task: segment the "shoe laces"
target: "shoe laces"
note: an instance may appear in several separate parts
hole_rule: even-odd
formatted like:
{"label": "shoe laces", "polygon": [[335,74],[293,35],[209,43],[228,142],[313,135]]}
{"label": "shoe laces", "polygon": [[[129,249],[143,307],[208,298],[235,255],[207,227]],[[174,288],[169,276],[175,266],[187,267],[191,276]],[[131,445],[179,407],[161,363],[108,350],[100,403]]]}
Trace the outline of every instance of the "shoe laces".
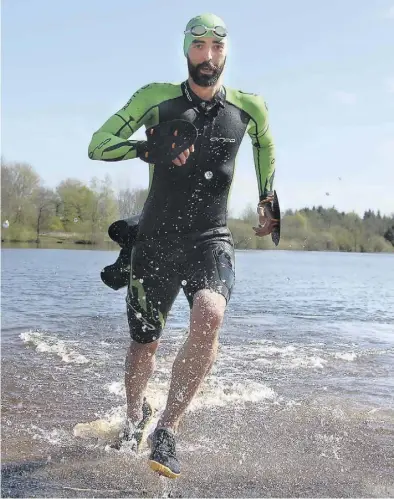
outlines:
{"label": "shoe laces", "polygon": [[171,456],[175,456],[175,438],[169,430],[163,429],[158,429],[155,433],[155,439],[156,445],[160,447],[160,451],[165,453]]}

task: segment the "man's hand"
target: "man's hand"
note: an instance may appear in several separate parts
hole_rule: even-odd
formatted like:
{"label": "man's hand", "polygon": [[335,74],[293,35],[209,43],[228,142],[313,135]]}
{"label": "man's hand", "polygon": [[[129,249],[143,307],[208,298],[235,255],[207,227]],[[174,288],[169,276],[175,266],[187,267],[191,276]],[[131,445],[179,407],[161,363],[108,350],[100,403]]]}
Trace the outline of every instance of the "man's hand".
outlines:
{"label": "man's hand", "polygon": [[274,218],[271,203],[274,197],[271,197],[258,204],[257,211],[259,219],[259,227],[253,227],[256,236],[261,237],[265,236],[272,233],[273,229],[279,225],[279,219]]}
{"label": "man's hand", "polygon": [[139,146],[138,157],[145,162],[155,164],[158,162],[163,162],[170,161],[179,166],[185,163],[190,153],[194,151],[194,142],[196,141],[198,134],[196,127],[191,123],[185,120],[177,119],[161,123],[150,127],[145,132],[147,137],[147,141],[141,141]]}
{"label": "man's hand", "polygon": [[194,145],[193,145],[188,149],[187,149],[180,154],[173,162],[176,166],[180,166],[185,164],[190,155],[190,154],[194,152]]}

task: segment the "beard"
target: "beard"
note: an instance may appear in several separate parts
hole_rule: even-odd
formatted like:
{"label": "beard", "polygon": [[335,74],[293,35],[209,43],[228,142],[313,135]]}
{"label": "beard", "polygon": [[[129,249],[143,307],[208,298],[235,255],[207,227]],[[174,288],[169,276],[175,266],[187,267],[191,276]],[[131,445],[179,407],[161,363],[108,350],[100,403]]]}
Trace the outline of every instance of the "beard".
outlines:
{"label": "beard", "polygon": [[[213,86],[217,82],[221,75],[223,71],[225,65],[226,59],[221,66],[216,66],[208,61],[195,65],[192,64],[189,57],[187,57],[189,75],[197,86],[206,87]],[[203,73],[202,70],[207,69],[212,71],[212,74]]]}

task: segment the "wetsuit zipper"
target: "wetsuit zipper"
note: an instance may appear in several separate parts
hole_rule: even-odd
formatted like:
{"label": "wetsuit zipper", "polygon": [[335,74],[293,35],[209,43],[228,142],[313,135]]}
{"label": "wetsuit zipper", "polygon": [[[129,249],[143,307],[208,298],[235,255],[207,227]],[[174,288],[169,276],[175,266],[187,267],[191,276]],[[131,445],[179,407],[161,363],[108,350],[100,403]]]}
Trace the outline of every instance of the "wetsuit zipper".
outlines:
{"label": "wetsuit zipper", "polygon": [[203,131],[202,136],[199,153],[198,155],[198,159],[199,161],[202,157],[202,153],[203,154],[202,150],[205,145],[209,146],[209,140],[207,143],[207,135],[209,135],[211,126],[209,125],[212,125],[212,119],[208,116],[204,114],[203,127]]}
{"label": "wetsuit zipper", "polygon": [[[209,115],[204,114],[203,117],[200,113],[200,119],[202,118],[202,132],[200,135],[200,144],[197,155],[195,158],[195,163],[196,169],[194,173],[193,172],[193,177],[201,175],[201,171],[198,167],[198,165],[202,165],[203,171],[209,166],[202,161],[204,153],[203,148],[205,147],[209,147],[209,142],[207,142],[207,136],[209,136],[210,130],[210,125],[212,121]],[[189,193],[189,201],[198,203],[201,196],[201,192],[204,188],[203,179],[200,178],[196,183],[196,178],[191,182],[188,189]],[[207,152],[205,152],[207,158]]]}

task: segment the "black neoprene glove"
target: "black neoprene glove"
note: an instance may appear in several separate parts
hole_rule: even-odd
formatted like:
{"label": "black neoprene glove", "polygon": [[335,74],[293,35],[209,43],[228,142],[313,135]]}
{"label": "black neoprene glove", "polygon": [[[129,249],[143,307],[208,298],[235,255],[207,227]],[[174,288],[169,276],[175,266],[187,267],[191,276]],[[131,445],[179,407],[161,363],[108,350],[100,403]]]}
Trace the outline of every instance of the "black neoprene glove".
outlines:
{"label": "black neoprene glove", "polygon": [[137,156],[142,160],[148,163],[166,162],[175,160],[180,154],[191,147],[197,139],[198,134],[197,129],[191,122],[185,120],[178,119],[170,121],[164,122],[148,128],[146,131],[147,140],[137,143]]}

